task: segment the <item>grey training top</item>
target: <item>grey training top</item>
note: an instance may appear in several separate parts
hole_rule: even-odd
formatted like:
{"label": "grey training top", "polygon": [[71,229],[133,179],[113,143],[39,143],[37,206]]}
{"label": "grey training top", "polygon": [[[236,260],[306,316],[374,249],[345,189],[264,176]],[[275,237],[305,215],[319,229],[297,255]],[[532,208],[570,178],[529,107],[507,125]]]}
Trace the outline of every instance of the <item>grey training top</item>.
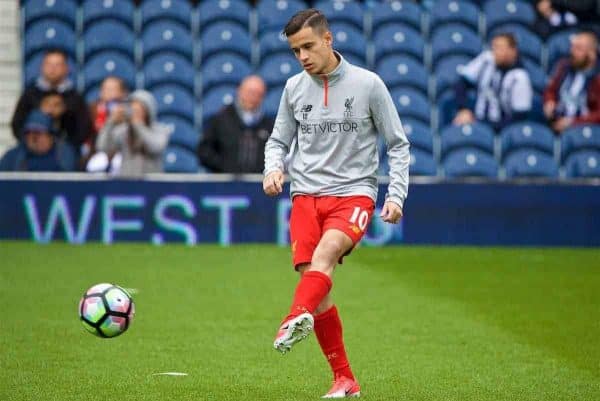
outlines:
{"label": "grey training top", "polygon": [[402,206],[408,192],[409,144],[391,97],[384,83],[376,74],[348,63],[336,52],[340,62],[336,69],[327,75],[315,76],[304,71],[288,79],[282,95],[273,131],[265,147],[265,176],[276,170],[284,171],[284,159],[291,149],[289,172],[291,180],[291,196],[302,194],[317,196],[329,195],[336,196],[367,195],[375,201],[377,197],[377,173],[378,165],[377,138],[378,132],[383,134],[386,142],[390,168],[390,181],[386,198]]}

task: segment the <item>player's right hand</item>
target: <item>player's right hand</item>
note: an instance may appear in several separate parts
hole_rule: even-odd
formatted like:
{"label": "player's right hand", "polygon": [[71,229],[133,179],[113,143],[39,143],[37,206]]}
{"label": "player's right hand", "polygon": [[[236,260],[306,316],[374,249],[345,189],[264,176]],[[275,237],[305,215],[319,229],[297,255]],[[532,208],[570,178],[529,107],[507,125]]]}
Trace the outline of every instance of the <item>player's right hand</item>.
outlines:
{"label": "player's right hand", "polygon": [[263,183],[263,189],[266,195],[271,196],[275,196],[281,193],[283,190],[284,177],[283,172],[279,171],[275,171],[270,173],[264,178]]}

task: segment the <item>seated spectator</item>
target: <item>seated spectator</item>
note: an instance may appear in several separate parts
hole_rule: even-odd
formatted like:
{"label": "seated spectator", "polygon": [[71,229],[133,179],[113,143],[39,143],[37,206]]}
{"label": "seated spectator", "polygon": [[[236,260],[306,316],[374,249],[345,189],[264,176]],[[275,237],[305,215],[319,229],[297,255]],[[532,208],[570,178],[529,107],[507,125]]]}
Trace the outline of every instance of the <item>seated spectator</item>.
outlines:
{"label": "seated spectator", "polygon": [[75,153],[72,147],[56,136],[56,132],[53,126],[52,117],[39,110],[34,110],[28,116],[24,123],[22,131],[20,136],[22,140],[16,147],[8,151],[0,161],[0,171],[42,171],[46,172],[73,171],[76,165]]}
{"label": "seated spectator", "polygon": [[265,83],[260,77],[253,75],[245,78],[241,83],[238,89],[236,101],[223,109],[211,119],[198,147],[198,154],[201,164],[214,172],[223,173],[262,173],[264,166],[264,148],[274,125],[273,119],[264,115],[261,107],[266,91]]}
{"label": "seated spectator", "polygon": [[42,96],[39,109],[44,113],[48,115],[52,118],[53,128],[59,138],[66,138],[66,134],[63,129],[62,124],[62,118],[66,110],[66,105],[63,96],[58,92],[54,90],[43,93]]}
{"label": "seated spectator", "polygon": [[43,95],[49,92],[56,92],[62,95],[65,105],[65,110],[61,118],[61,126],[66,133],[67,139],[79,153],[80,146],[91,132],[91,124],[87,107],[84,100],[75,89],[72,82],[68,78],[69,70],[65,53],[59,50],[50,50],[45,55],[41,67],[41,74],[33,85],[25,89],[18,102],[11,123],[14,136],[19,140],[23,129],[24,122],[31,111],[39,108]]}
{"label": "seated spectator", "polygon": [[597,52],[598,42],[594,32],[583,32],[574,36],[571,44],[570,57],[560,60],[554,70],[555,71],[544,93],[544,113],[550,122],[554,130],[559,133],[572,126],[579,124],[600,123],[600,68],[597,61]]}
{"label": "seated spectator", "polygon": [[553,4],[554,2],[550,0],[538,0],[536,5],[537,11],[537,19],[534,25],[534,29],[542,38],[546,39],[552,34],[562,29],[572,27],[576,25],[578,21],[577,16],[560,5]]}
{"label": "seated spectator", "polygon": [[[157,103],[151,93],[143,90],[137,90],[129,96],[128,101],[114,105],[105,124],[97,136],[96,147],[100,153],[95,155],[88,164],[88,171],[106,171],[110,169],[121,176],[138,176],[148,173],[162,172],[162,161],[163,153],[168,143],[169,131],[167,127],[157,122]],[[113,165],[118,160],[118,166]]]}
{"label": "seated spectator", "polygon": [[[513,122],[527,118],[532,107],[533,91],[528,73],[520,62],[516,40],[512,34],[498,34],[491,41],[491,50],[484,51],[459,71],[460,78],[455,88],[457,105],[459,109],[453,123],[458,125],[471,123],[477,120],[488,123],[498,130]],[[468,90],[475,87],[477,92],[474,110],[468,109],[468,91]]]}

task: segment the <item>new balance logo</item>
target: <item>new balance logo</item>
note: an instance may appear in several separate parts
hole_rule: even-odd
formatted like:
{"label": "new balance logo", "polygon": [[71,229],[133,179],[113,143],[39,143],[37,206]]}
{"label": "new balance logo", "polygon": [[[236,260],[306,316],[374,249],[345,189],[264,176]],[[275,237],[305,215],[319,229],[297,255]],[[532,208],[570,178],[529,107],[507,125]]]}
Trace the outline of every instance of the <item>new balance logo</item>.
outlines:
{"label": "new balance logo", "polygon": [[311,104],[307,104],[302,106],[301,111],[303,120],[305,120],[308,118],[308,114],[312,109],[313,106]]}

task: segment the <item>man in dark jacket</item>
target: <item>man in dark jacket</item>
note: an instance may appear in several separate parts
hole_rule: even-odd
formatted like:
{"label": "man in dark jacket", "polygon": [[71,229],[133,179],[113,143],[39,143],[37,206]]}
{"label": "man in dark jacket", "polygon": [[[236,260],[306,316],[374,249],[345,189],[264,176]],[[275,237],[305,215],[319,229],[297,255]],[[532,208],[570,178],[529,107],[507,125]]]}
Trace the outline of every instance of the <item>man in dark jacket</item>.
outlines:
{"label": "man in dark jacket", "polygon": [[39,108],[44,94],[55,91],[61,94],[65,103],[65,111],[61,118],[61,130],[67,134],[66,138],[78,152],[80,146],[92,131],[91,121],[88,108],[83,98],[75,89],[73,84],[68,78],[69,70],[65,53],[59,50],[50,50],[45,55],[41,67],[41,73],[36,82],[27,88],[18,101],[11,123],[14,136],[20,141],[24,123],[31,111]]}
{"label": "man in dark jacket", "polygon": [[559,61],[554,73],[544,93],[544,113],[550,122],[555,131],[559,133],[572,126],[579,124],[600,124],[600,67],[597,61],[597,52],[598,42],[594,32],[583,32],[574,36],[571,43],[570,57]]}
{"label": "man in dark jacket", "polygon": [[271,118],[264,116],[261,107],[266,91],[265,83],[260,77],[252,75],[245,78],[239,86],[236,101],[231,105],[227,106],[211,119],[198,148],[198,154],[201,164],[214,172],[223,173],[262,173],[264,166],[264,148],[273,127],[274,122]]}

